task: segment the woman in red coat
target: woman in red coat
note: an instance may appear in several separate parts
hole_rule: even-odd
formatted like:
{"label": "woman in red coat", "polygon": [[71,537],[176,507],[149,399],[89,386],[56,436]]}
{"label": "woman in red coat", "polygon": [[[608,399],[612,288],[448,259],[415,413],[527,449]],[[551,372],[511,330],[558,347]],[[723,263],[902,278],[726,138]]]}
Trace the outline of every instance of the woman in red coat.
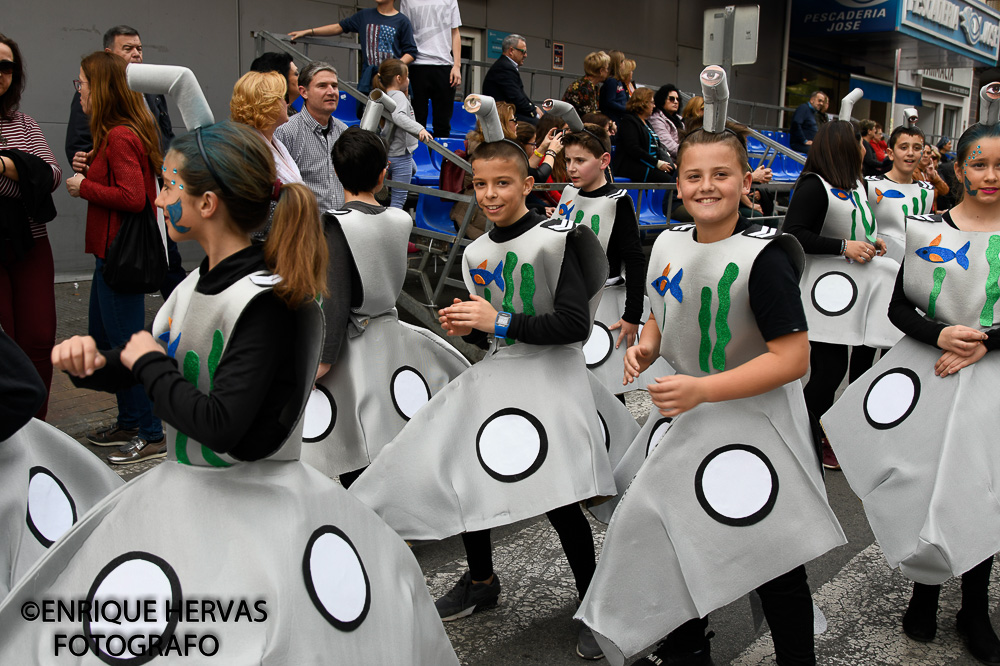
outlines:
{"label": "woman in red coat", "polygon": [[[90,298],[89,332],[101,348],[114,349],[125,346],[132,334],[144,328],[144,295],[117,292],[106,284],[102,274],[106,255],[121,225],[121,216],[126,213],[140,213],[156,199],[155,170],[162,160],[156,127],[141,95],[129,89],[126,78],[126,62],[110,52],[96,52],[83,59],[76,87],[80,93],[82,110],[88,115],[95,148],[85,163],[74,161],[74,169],[79,171],[65,183],[70,194],[88,200],[85,251],[95,256],[96,263]],[[120,452],[109,457],[111,463],[126,464],[165,456],[166,450],[162,426],[141,386],[117,393],[119,413],[116,424],[88,435],[89,441],[100,446],[122,446]]]}

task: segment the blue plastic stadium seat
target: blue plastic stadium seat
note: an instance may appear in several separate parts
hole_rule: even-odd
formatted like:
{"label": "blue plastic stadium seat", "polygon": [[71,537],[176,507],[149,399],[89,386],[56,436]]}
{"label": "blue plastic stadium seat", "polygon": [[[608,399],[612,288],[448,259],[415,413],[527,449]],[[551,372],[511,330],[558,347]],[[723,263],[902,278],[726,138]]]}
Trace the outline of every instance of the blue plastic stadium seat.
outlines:
{"label": "blue plastic stadium seat", "polygon": [[[440,138],[434,139],[439,143],[453,152],[465,149],[465,143],[464,139],[450,138]],[[439,153],[427,147],[432,165],[440,172],[441,167],[445,158]]]}
{"label": "blue plastic stadium seat", "polygon": [[468,132],[475,129],[476,125],[476,116],[465,110],[462,101],[454,101],[454,108],[451,119],[451,126],[450,137],[464,138]]}
{"label": "blue plastic stadium seat", "polygon": [[765,152],[765,148],[764,144],[754,137],[747,135],[747,148],[751,156],[761,155]]}
{"label": "blue plastic stadium seat", "polygon": [[777,142],[783,146],[790,147],[790,135],[786,132],[780,131],[774,133],[774,138]]}
{"label": "blue plastic stadium seat", "polygon": [[359,125],[360,121],[357,117],[357,102],[354,97],[345,92],[341,92],[337,108],[332,115],[349,126]]}
{"label": "blue plastic stadium seat", "polygon": [[449,216],[454,205],[454,201],[445,200],[421,192],[418,197],[415,216],[415,227],[447,234],[456,234],[456,229],[454,223]]}
{"label": "blue plastic stadium seat", "polygon": [[420,142],[413,155],[416,172],[410,182],[415,185],[436,186],[440,183],[440,167],[433,164],[431,156],[431,152],[425,143]]}

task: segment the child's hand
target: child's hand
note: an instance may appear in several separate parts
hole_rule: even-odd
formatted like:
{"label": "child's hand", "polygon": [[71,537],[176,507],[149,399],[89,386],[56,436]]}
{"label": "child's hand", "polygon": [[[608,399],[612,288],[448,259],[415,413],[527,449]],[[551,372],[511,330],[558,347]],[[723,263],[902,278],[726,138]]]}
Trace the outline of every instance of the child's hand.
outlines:
{"label": "child's hand", "polygon": [[649,385],[648,389],[652,402],[664,417],[675,417],[706,401],[702,391],[702,379],[686,375],[678,374],[660,378],[654,378],[656,383]]}
{"label": "child's hand", "polygon": [[876,247],[866,241],[852,241],[848,240],[846,244],[844,256],[851,260],[862,264],[870,262],[877,252]]}
{"label": "child's hand", "polygon": [[945,327],[939,335],[937,342],[938,347],[948,352],[953,352],[959,356],[968,357],[974,353],[977,346],[982,346],[981,342],[988,338],[985,333],[976,329],[960,325]]}
{"label": "child's hand", "polygon": [[453,305],[441,310],[440,314],[447,319],[449,324],[461,329],[478,330],[489,333],[494,332],[497,312],[488,301],[477,295],[471,293],[469,301],[460,301],[456,298]]}
{"label": "child's hand", "polygon": [[433,135],[425,129],[423,129],[419,132],[418,137],[419,141],[427,143],[433,140]]}
{"label": "child's hand", "polygon": [[140,358],[147,353],[158,353],[162,354],[164,351],[162,347],[153,337],[149,332],[144,330],[133,334],[129,341],[121,352],[120,358],[122,363],[127,369],[131,370],[135,362]]}
{"label": "child's hand", "polygon": [[614,348],[618,349],[623,339],[626,339],[627,347],[631,347],[635,342],[638,332],[639,324],[633,324],[628,322],[621,318],[618,322],[609,327],[609,331],[621,329]]}
{"label": "child's hand", "polygon": [[[452,321],[448,314],[450,308],[446,307],[439,310],[439,321],[448,336],[464,336],[471,333],[472,328],[468,326],[459,326],[456,322]],[[458,304],[462,302],[460,299],[454,298],[452,304]]]}
{"label": "child's hand", "polygon": [[970,355],[960,355],[950,351],[945,351],[935,365],[935,375],[943,377],[957,372],[961,369],[979,360],[986,354],[987,350],[984,344],[978,343],[974,348]]}
{"label": "child's hand", "polygon": [[652,364],[656,356],[656,349],[646,349],[640,343],[627,348],[624,361],[624,374],[623,385],[628,385]]}
{"label": "child's hand", "polygon": [[74,336],[69,339],[55,346],[52,351],[51,358],[54,369],[64,371],[76,377],[83,377],[92,375],[95,370],[105,367],[106,359],[97,349],[95,341],[91,336]]}
{"label": "child's hand", "polygon": [[887,252],[887,246],[885,241],[881,238],[876,238],[876,250],[877,256],[885,256]]}

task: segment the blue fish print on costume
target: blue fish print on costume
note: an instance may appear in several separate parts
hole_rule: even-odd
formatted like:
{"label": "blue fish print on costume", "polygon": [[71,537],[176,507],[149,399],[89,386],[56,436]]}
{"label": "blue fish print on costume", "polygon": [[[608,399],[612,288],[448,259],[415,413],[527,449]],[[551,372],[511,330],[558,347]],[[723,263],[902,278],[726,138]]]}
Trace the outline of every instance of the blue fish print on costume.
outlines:
{"label": "blue fish print on costume", "polygon": [[680,304],[683,300],[683,293],[680,285],[683,275],[683,268],[678,271],[676,275],[672,280],[669,278],[670,264],[668,263],[661,276],[655,279],[651,284],[658,294],[664,296],[668,291]]}
{"label": "blue fish print on costume", "polygon": [[846,191],[838,188],[831,188],[831,192],[833,193],[835,197],[841,200],[852,201],[850,194]]}
{"label": "blue fish print on costume", "polygon": [[[182,333],[179,333],[172,343],[170,341],[170,328],[159,335],[159,339],[167,343],[167,356],[174,359],[176,352]],[[168,326],[172,326],[172,318],[168,318]]]}
{"label": "blue fish print on costume", "polygon": [[954,259],[963,269],[968,270],[969,266],[969,261],[966,255],[970,247],[970,242],[966,242],[957,252],[940,246],[941,238],[939,234],[929,245],[918,249],[915,252],[920,258],[931,263],[946,263]]}
{"label": "blue fish print on costume", "polygon": [[575,207],[575,204],[568,206],[564,203],[560,203],[557,212],[557,216],[562,218],[569,219],[571,214]]}
{"label": "blue fish print on costume", "polygon": [[905,195],[901,192],[897,190],[892,189],[883,191],[876,188],[875,189],[877,199],[875,203],[880,203],[883,197],[888,198],[905,198]]}
{"label": "blue fish print on costume", "polygon": [[500,262],[495,270],[491,274],[487,268],[487,261],[483,261],[476,269],[470,269],[470,273],[475,284],[482,286],[487,286],[493,282],[495,282],[498,288],[504,292],[503,265],[503,261]]}

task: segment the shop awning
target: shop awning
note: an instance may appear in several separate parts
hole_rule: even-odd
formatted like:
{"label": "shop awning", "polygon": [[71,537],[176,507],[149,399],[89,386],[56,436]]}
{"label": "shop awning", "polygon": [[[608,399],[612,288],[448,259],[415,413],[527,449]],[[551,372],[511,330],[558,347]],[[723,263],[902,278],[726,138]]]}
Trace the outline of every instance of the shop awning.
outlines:
{"label": "shop awning", "polygon": [[[864,92],[864,98],[871,101],[890,103],[892,99],[892,88],[891,84],[864,77],[850,76],[850,89],[861,88]],[[900,105],[918,107],[922,106],[921,92],[915,88],[897,86],[896,103]]]}

